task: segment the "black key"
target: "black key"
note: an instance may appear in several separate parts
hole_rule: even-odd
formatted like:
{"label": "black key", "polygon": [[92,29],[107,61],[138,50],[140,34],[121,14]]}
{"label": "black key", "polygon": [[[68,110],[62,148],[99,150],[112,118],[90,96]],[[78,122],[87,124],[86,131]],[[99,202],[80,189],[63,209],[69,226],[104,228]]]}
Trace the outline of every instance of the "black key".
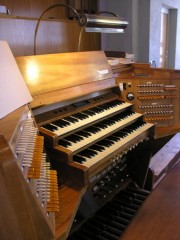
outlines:
{"label": "black key", "polygon": [[81,156],[78,155],[74,155],[73,157],[73,161],[80,163],[83,163],[87,160]]}
{"label": "black key", "polygon": [[99,140],[98,145],[101,145],[105,147],[109,147],[113,145],[113,142],[105,139],[100,141]]}
{"label": "black key", "polygon": [[95,114],[96,113],[89,110],[84,110],[86,111],[81,112],[89,116],[94,116]]}
{"label": "black key", "polygon": [[88,132],[84,131],[78,131],[80,132],[76,132],[76,136],[77,135],[87,138],[91,136],[92,136],[92,134]]}
{"label": "black key", "polygon": [[98,145],[95,144],[95,145],[90,146],[90,149],[95,150],[101,152],[102,152],[106,149],[102,146]]}
{"label": "black key", "polygon": [[123,104],[121,103],[124,103],[119,100],[113,100],[113,101],[106,103],[102,104],[102,107],[107,110],[108,109],[110,109],[114,107]]}
{"label": "black key", "polygon": [[115,121],[111,120],[112,119],[108,119],[106,120],[105,120],[101,123],[106,125],[108,126],[111,126],[115,124]]}
{"label": "black key", "polygon": [[69,136],[64,139],[67,140],[71,142],[76,143],[84,139],[82,138],[84,137],[79,136],[75,134],[73,134]]}
{"label": "black key", "polygon": [[59,145],[64,147],[68,147],[72,145],[71,143],[63,139],[60,139],[58,142]]}
{"label": "black key", "polygon": [[116,136],[122,138],[126,137],[128,134],[121,131],[119,131],[115,133],[111,136],[115,136],[116,138]]}
{"label": "black key", "polygon": [[107,110],[111,108],[112,107],[110,103],[105,103],[101,105],[103,109]]}
{"label": "black key", "polygon": [[90,149],[87,149],[83,150],[83,151],[79,153],[79,155],[84,156],[90,158],[95,157],[93,156],[97,155],[97,152],[94,151]]}
{"label": "black key", "polygon": [[42,127],[48,130],[53,131],[54,131],[58,129],[59,128],[51,124],[47,124]]}
{"label": "black key", "polygon": [[78,122],[78,120],[70,116],[68,117],[66,117],[63,119],[69,122],[74,123]]}
{"label": "black key", "polygon": [[95,124],[94,127],[96,127],[100,129],[104,129],[108,128],[108,125],[107,124],[99,123],[97,124]]}
{"label": "black key", "polygon": [[110,136],[105,139],[110,140],[114,142],[118,142],[119,140],[119,138],[114,136]]}
{"label": "black key", "polygon": [[103,109],[99,107],[94,107],[88,110],[90,110],[91,111],[98,114],[99,113],[104,112],[104,109]]}
{"label": "black key", "polygon": [[135,129],[131,126],[130,127],[126,128],[128,127],[122,129],[121,132],[127,133],[128,134],[132,134],[130,133],[134,132]]}
{"label": "black key", "polygon": [[84,130],[84,131],[89,132],[93,134],[97,133],[101,130],[99,128],[93,127],[89,127],[85,129]]}
{"label": "black key", "polygon": [[62,128],[66,126],[69,126],[70,124],[70,123],[62,119],[58,119],[60,120],[57,120],[51,123],[54,124]]}
{"label": "black key", "polygon": [[75,113],[77,114],[73,114],[72,117],[82,120],[87,119],[85,118],[89,118],[89,116],[85,114],[79,113]]}
{"label": "black key", "polygon": [[118,105],[122,104],[122,101],[118,100],[120,99],[116,99],[110,102],[112,103],[110,104],[114,105]]}
{"label": "black key", "polygon": [[111,137],[115,140],[115,138],[118,142],[119,141],[123,138],[117,135],[114,134],[108,137],[112,138]]}
{"label": "black key", "polygon": [[127,118],[133,114],[135,113],[132,112],[123,112],[115,116],[111,117],[111,119],[117,122],[121,121],[122,120]]}

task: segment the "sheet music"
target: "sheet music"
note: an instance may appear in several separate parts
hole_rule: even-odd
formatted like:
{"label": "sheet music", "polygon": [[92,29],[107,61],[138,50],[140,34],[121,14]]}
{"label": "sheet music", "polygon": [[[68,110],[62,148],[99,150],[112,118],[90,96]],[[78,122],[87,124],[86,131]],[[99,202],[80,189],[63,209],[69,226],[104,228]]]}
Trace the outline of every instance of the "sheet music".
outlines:
{"label": "sheet music", "polygon": [[6,41],[0,41],[0,119],[22,106],[32,101],[32,98],[30,93],[28,89],[20,72],[14,57]]}

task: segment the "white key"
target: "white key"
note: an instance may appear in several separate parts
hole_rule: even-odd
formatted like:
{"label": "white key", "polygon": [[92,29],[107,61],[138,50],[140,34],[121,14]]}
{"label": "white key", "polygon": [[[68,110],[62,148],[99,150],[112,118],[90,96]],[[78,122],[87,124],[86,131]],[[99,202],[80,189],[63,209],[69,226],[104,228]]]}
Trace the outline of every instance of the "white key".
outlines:
{"label": "white key", "polygon": [[151,127],[153,126],[153,124],[147,123],[141,127],[137,130],[129,134],[121,140],[115,143],[111,146],[106,148],[103,152],[97,152],[99,153],[95,156],[91,158],[85,158],[86,160],[87,161],[82,164],[83,165],[89,168],[90,167],[98,162],[102,161],[103,159],[114,152],[122,147],[126,144],[131,140],[136,137],[139,136],[146,131]]}
{"label": "white key", "polygon": [[58,127],[58,126],[51,123],[51,125],[57,127],[58,129],[53,131],[53,133],[57,134],[58,136],[62,136],[62,135],[72,131],[86,125],[87,124],[91,123],[111,114],[121,110],[127,107],[133,105],[131,104],[126,102],[121,104],[104,111],[100,113],[96,113],[96,114],[87,118],[83,120],[76,119],[79,121],[75,123],[70,123],[70,125],[63,127]]}
{"label": "white key", "polygon": [[[134,120],[143,115],[135,112],[134,114],[123,120],[119,121],[105,129],[100,129],[102,130],[97,133],[92,135],[86,138],[84,136],[84,139],[80,141],[75,143],[71,142],[71,146],[67,147],[67,149],[72,150],[70,151],[74,152],[98,139],[101,139],[99,138],[103,137],[109,133],[110,133],[115,130],[117,130],[121,127],[127,123],[129,123]],[[79,134],[77,133],[76,133],[77,135]]]}

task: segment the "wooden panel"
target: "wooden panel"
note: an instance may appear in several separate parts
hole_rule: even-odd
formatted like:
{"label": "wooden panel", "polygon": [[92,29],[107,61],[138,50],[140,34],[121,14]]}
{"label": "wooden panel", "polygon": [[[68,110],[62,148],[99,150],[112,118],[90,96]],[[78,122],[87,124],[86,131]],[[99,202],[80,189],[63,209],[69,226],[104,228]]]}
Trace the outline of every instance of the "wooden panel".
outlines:
{"label": "wooden panel", "polygon": [[27,112],[28,110],[27,106],[24,106],[16,110],[4,117],[5,118],[0,119],[0,133],[2,133],[4,138],[5,138],[8,143],[10,143],[11,138],[13,135],[17,125],[20,120],[21,117],[25,111]]}
{"label": "wooden panel", "polygon": [[44,105],[55,103],[60,101],[64,101],[87,95],[94,92],[106,89],[115,87],[116,85],[115,80],[113,79],[109,79],[101,81],[95,83],[91,83],[80,86],[73,87],[65,89],[59,90],[52,92],[47,93],[36,96],[33,97],[33,100],[30,105],[31,105],[32,108],[38,107]]}
{"label": "wooden panel", "polygon": [[[0,30],[1,28],[0,40],[4,40],[7,41],[14,55],[15,56],[34,55],[33,46],[33,40],[35,27],[37,20],[41,15],[46,8],[58,3],[54,0],[48,0],[44,1],[38,0],[24,1],[18,0],[16,1],[6,0],[1,1],[1,5],[5,5],[10,11],[10,15],[0,14]],[[43,19],[39,27],[37,39],[37,54],[42,54],[64,52],[73,52],[78,50],[78,41],[80,29],[77,22],[73,20],[69,20],[68,15],[68,8],[59,6],[48,11],[44,14]],[[84,33],[82,34],[82,38],[80,50],[84,51],[99,50],[101,44],[100,39],[101,35],[98,33]],[[64,0],[59,3],[68,3]],[[96,5],[96,1],[92,4]]]}
{"label": "wooden panel", "polygon": [[64,186],[60,188],[59,192],[60,204],[61,204],[60,208],[60,212],[56,214],[56,220],[55,218],[56,226],[55,233],[56,239],[61,240],[63,239],[64,240],[66,239],[68,235],[73,222],[73,220],[77,211],[82,197],[85,191],[85,188],[80,188],[72,182],[68,181]]}
{"label": "wooden panel", "polygon": [[155,155],[151,158],[149,168],[150,173],[152,173],[152,187],[154,188],[169,171],[177,164],[180,159],[180,133],[178,133],[168,141]]}
{"label": "wooden panel", "polygon": [[[24,16],[29,17],[38,18],[44,10],[50,6],[58,3],[58,1],[54,0],[48,0],[44,1],[40,0],[29,0],[31,1],[23,0],[24,1],[18,0],[14,1],[10,0],[2,0],[1,3],[1,5],[6,5],[9,10],[11,15],[14,16]],[[67,8],[59,7],[56,8],[51,10],[50,10],[48,15],[55,18],[58,17],[62,17],[67,16]],[[60,3],[65,3],[68,1],[64,0],[61,0]]]}
{"label": "wooden panel", "polygon": [[[42,21],[39,27],[37,35],[37,54],[44,54],[64,52],[77,52],[78,50],[79,33],[81,29],[76,21],[54,21]],[[36,19],[8,18],[4,18],[0,17],[0,27],[1,31],[0,40],[4,40],[8,42],[14,56],[34,55],[34,33],[37,21]],[[83,32],[82,37],[80,48],[80,51],[85,51],[100,50],[100,34],[94,33],[89,33]]]}
{"label": "wooden panel", "polygon": [[141,63],[133,63],[132,66],[133,70],[132,73],[132,77],[145,77],[158,78],[171,77],[171,78],[175,77],[180,77],[180,70],[175,69],[159,68],[153,68],[149,65],[151,64]]}
{"label": "wooden panel", "polygon": [[24,57],[17,57],[16,60],[22,74],[26,82],[32,96],[36,103],[32,103],[33,106],[41,105],[49,103],[53,103],[63,99],[66,100],[70,98],[74,98],[78,96],[86,94],[115,86],[115,81],[112,77],[112,71],[109,65],[105,56],[104,52],[100,51],[92,51],[90,52],[69,53],[61,54],[53,54],[32,56]]}

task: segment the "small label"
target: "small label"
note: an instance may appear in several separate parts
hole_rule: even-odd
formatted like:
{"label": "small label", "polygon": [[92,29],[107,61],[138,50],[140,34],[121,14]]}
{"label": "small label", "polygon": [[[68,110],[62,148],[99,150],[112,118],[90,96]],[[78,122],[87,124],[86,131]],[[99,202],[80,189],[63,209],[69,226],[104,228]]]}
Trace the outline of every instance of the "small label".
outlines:
{"label": "small label", "polygon": [[109,70],[107,69],[103,69],[102,70],[98,70],[96,71],[100,74],[98,75],[104,75],[109,73]]}

